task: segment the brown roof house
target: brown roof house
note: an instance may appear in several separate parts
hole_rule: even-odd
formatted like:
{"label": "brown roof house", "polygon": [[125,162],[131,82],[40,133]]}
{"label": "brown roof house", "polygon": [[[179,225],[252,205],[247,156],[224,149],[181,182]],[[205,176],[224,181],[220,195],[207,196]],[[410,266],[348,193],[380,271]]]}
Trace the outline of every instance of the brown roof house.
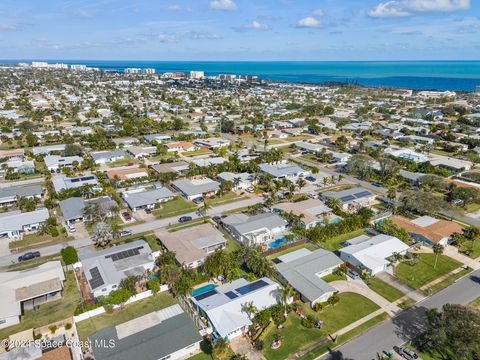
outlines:
{"label": "brown roof house", "polygon": [[422,242],[428,245],[439,244],[443,246],[446,245],[454,233],[461,233],[463,228],[458,224],[454,222],[445,220],[441,220],[428,216],[424,216],[411,220],[399,216],[395,216],[391,219],[393,223],[401,228],[405,229],[416,242]]}

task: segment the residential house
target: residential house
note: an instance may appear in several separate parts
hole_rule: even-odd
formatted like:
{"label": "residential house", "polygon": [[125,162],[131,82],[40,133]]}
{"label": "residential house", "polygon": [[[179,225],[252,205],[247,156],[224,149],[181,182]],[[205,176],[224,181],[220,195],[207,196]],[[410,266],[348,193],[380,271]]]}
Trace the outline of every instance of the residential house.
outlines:
{"label": "residential house", "polygon": [[151,166],[151,167],[154,171],[160,174],[167,173],[175,173],[180,174],[188,170],[189,168],[189,163],[188,163],[184,161],[177,161],[179,162],[163,163],[158,164]]}
{"label": "residential house", "polygon": [[98,185],[98,181],[95,175],[87,175],[83,176],[71,178],[64,176],[60,176],[52,178],[52,182],[55,190],[57,193],[61,191],[66,189],[77,188],[84,186],[94,186]]}
{"label": "residential house", "polygon": [[85,209],[89,206],[99,206],[98,210],[103,214],[108,217],[110,217],[114,215],[113,209],[117,208],[118,204],[108,196],[103,196],[97,198],[86,200],[80,197],[73,197],[63,200],[59,201],[59,205],[61,210],[63,219],[67,225],[79,221],[83,221],[85,217]]}
{"label": "residential house", "polygon": [[188,358],[200,352],[200,344],[203,339],[200,335],[195,325],[179,305],[175,304],[171,306],[133,319],[121,324],[103,329],[89,337],[89,341],[93,344],[115,344],[115,346],[92,346],[93,355],[96,360],[129,360],[137,358],[156,360],[179,360]]}
{"label": "residential house", "polygon": [[197,148],[193,143],[189,142],[171,142],[173,143],[169,143],[165,144],[165,148],[166,147],[168,152],[177,152],[181,153],[182,152],[193,151],[197,150]]}
{"label": "residential house", "polygon": [[157,152],[157,147],[155,146],[131,146],[125,149],[128,154],[133,157],[137,159],[142,159],[147,157],[154,156]]}
{"label": "residential house", "polygon": [[391,221],[399,227],[406,230],[414,241],[430,245],[438,244],[444,246],[446,246],[454,234],[458,233],[462,233],[463,227],[456,222],[445,220],[441,220],[428,216],[423,216],[412,220],[399,216],[394,216]]}
{"label": "residential house", "polygon": [[10,205],[15,204],[20,198],[35,199],[41,199],[43,195],[43,189],[42,185],[38,184],[29,184],[25,185],[13,185],[8,187],[0,188],[0,206]]}
{"label": "residential house", "polygon": [[202,265],[209,254],[213,253],[217,249],[226,247],[226,240],[222,233],[209,223],[205,223],[200,225],[179,230],[174,232],[170,232],[164,229],[155,230],[155,234],[164,247],[169,251],[174,252],[177,262],[183,266],[190,268],[196,268]]}
{"label": "residential house", "polygon": [[337,199],[341,202],[343,211],[352,212],[358,211],[357,210],[362,207],[368,207],[372,205],[376,198],[375,194],[368,190],[363,188],[352,188],[347,190],[339,191],[327,191],[320,194],[321,199],[325,201],[330,198]]}
{"label": "residential house", "polygon": [[277,204],[271,207],[273,211],[279,211],[282,213],[291,213],[299,218],[303,225],[308,229],[312,227],[326,223],[332,223],[340,221],[342,219],[332,213],[334,212],[319,199],[307,199],[307,200],[296,202],[286,202]]}
{"label": "residential house", "polygon": [[225,139],[217,138],[209,138],[205,139],[197,139],[193,141],[193,144],[199,147],[203,147],[212,150],[216,148],[218,148],[225,147],[230,145],[230,141]]}
{"label": "residential house", "polygon": [[43,208],[35,211],[22,213],[20,210],[3,213],[0,214],[0,237],[7,237],[10,239],[20,239],[24,233],[34,232],[40,229],[41,225],[50,217],[48,209]]}
{"label": "residential house", "polygon": [[120,149],[115,149],[117,150],[110,151],[106,151],[94,152],[90,153],[91,156],[95,163],[96,164],[104,164],[117,161],[126,158],[126,155],[124,151]]}
{"label": "residential house", "polygon": [[147,169],[137,166],[127,166],[123,167],[119,167],[110,169],[105,173],[110,182],[113,183],[117,181],[121,181],[133,179],[146,178],[148,177],[148,173]]}
{"label": "residential house", "polygon": [[18,271],[0,272],[0,329],[19,324],[22,314],[27,310],[32,310],[36,307],[51,301],[61,299],[65,278],[62,265],[60,261],[51,261],[29,269]]}
{"label": "residential house", "polygon": [[129,276],[144,276],[147,270],[151,271],[154,266],[154,257],[148,244],[143,239],[115,246],[99,251],[79,255],[80,263],[74,266],[81,267],[83,274],[87,281],[89,289],[94,297],[102,296],[106,296],[112,291],[118,289],[121,280]]}
{"label": "residential house", "polygon": [[122,199],[128,206],[133,212],[143,209],[152,209],[158,204],[166,202],[173,199],[176,195],[166,187],[161,187],[148,190],[142,188],[124,192],[122,194]]}
{"label": "residential house", "polygon": [[262,245],[275,240],[275,238],[285,232],[288,224],[287,221],[278,215],[271,213],[263,213],[252,216],[241,214],[234,214],[222,219],[222,223],[229,231],[235,239],[247,246]]}
{"label": "residential house", "polygon": [[33,160],[19,159],[20,160],[10,159],[12,160],[8,160],[5,164],[7,168],[12,170],[14,173],[21,174],[32,174],[36,172],[35,164]]}
{"label": "residential house", "polygon": [[65,157],[57,155],[47,155],[44,159],[45,164],[47,168],[50,172],[59,172],[62,168],[67,167],[72,167],[74,163],[78,163],[76,164],[78,165],[82,164],[83,158],[79,156],[69,156]]}
{"label": "residential house", "polygon": [[191,200],[205,196],[211,196],[216,194],[220,189],[220,185],[219,183],[208,178],[204,178],[200,179],[195,179],[191,180],[187,179],[183,179],[177,180],[172,182],[172,187],[176,190],[180,192],[183,196],[189,200]]}
{"label": "residential house", "polygon": [[301,296],[302,300],[313,307],[316,303],[327,301],[337,290],[321,278],[331,274],[343,264],[343,261],[333,253],[323,249],[312,251],[304,248],[281,256],[276,259],[278,262],[275,267],[279,274],[281,280],[294,288]]}
{"label": "residential house", "polygon": [[390,259],[396,254],[405,255],[409,248],[410,247],[397,238],[393,236],[381,234],[367,239],[366,240],[356,244],[347,246],[339,250],[341,259],[346,262],[348,266],[360,273],[366,272],[373,276],[387,269],[390,263],[389,259]]}
{"label": "residential house", "polygon": [[229,182],[233,185],[232,190],[244,190],[253,186],[257,183],[252,174],[248,173],[241,173],[223,172],[218,175],[218,179],[220,183]]}
{"label": "residential house", "polygon": [[171,136],[170,135],[162,134],[149,134],[151,135],[146,135],[145,134],[144,139],[146,142],[151,144],[155,142],[156,143],[161,143],[165,141],[169,141],[171,140]]}
{"label": "residential house", "polygon": [[304,177],[309,175],[310,171],[304,169],[298,166],[288,163],[270,164],[264,163],[260,165],[260,171],[271,175],[275,179],[279,180],[280,179],[286,179],[292,181],[296,181],[300,177]]}
{"label": "residential house", "polygon": [[281,301],[279,285],[275,282],[268,278],[264,277],[263,278],[250,282],[242,278],[226,283],[211,290],[196,294],[190,298],[193,307],[211,328],[216,337],[220,337],[231,340],[248,332],[248,328],[252,323],[245,309],[245,304],[252,303],[258,311],[259,311],[277,304]]}

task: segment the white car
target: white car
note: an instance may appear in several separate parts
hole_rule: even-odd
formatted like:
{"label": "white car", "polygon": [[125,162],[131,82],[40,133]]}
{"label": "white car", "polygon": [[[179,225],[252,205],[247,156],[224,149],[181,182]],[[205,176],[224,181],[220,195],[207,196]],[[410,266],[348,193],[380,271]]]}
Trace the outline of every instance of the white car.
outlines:
{"label": "white car", "polygon": [[249,187],[244,190],[248,193],[253,193],[254,192],[254,188],[253,187]]}
{"label": "white car", "polygon": [[77,232],[76,231],[76,229],[74,225],[70,224],[68,224],[67,227],[68,227],[68,231],[71,233]]}

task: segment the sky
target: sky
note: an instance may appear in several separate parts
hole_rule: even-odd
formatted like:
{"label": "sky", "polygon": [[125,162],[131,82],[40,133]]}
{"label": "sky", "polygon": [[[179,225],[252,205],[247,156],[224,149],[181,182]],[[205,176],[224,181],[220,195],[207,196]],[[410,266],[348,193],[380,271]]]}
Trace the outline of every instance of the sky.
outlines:
{"label": "sky", "polygon": [[341,60],[345,61],[370,60],[480,60],[480,0],[62,0],[0,0],[0,59],[130,60],[239,61],[304,61]]}

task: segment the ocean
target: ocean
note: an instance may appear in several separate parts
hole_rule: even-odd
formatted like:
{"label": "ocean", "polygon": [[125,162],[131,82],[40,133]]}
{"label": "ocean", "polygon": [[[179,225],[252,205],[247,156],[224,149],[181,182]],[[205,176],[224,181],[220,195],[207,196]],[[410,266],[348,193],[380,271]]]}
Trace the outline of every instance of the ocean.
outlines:
{"label": "ocean", "polygon": [[[408,88],[420,90],[438,90],[475,91],[476,86],[480,86],[480,61],[381,61],[335,62],[331,61],[299,62],[246,62],[202,61],[154,61],[78,60],[45,60],[49,62],[61,62],[69,64],[84,64],[90,67],[96,67],[104,70],[121,71],[128,67],[147,68],[155,68],[157,73],[178,71],[187,72],[191,70],[204,71],[206,75],[230,74],[247,75],[256,75],[263,79],[291,82],[312,83],[337,82],[349,82],[367,86],[382,86]],[[4,64],[14,64],[20,62],[28,62],[32,60],[0,60]]]}

